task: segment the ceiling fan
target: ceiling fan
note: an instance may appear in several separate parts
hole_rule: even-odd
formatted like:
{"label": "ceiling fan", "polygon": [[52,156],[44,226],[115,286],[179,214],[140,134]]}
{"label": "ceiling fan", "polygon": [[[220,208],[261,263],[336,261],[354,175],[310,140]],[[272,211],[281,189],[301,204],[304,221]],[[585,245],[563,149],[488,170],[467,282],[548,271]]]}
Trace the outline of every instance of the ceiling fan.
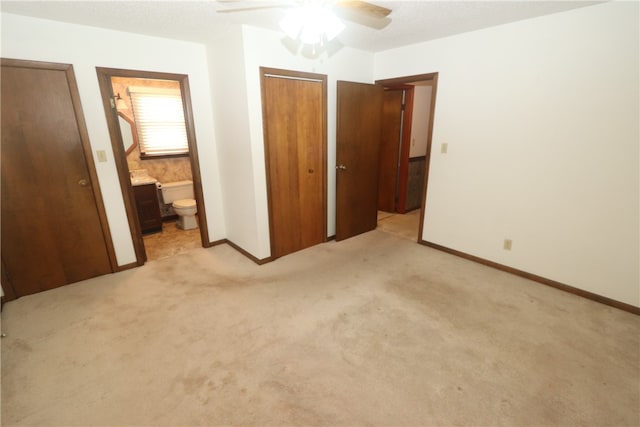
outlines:
{"label": "ceiling fan", "polygon": [[365,1],[357,0],[285,0],[271,4],[257,5],[255,1],[251,2],[246,2],[243,0],[216,0],[222,4],[240,4],[244,2],[250,4],[245,7],[235,7],[218,9],[217,13],[228,13],[277,8],[295,10],[300,10],[304,8],[313,8],[315,12],[322,9],[329,10],[339,18],[375,29],[381,29],[387,26],[391,22],[391,18],[387,17],[393,10]]}

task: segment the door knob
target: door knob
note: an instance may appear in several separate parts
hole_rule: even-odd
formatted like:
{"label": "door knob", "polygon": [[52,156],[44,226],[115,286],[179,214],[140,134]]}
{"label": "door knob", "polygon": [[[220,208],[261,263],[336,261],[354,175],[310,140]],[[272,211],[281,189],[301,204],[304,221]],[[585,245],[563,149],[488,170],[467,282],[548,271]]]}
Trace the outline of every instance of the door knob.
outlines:
{"label": "door knob", "polygon": [[346,165],[342,164],[340,164],[336,166],[336,169],[339,170],[347,170],[347,169]]}
{"label": "door knob", "polygon": [[85,179],[80,179],[78,183],[81,186],[86,187],[88,185],[88,181]]}

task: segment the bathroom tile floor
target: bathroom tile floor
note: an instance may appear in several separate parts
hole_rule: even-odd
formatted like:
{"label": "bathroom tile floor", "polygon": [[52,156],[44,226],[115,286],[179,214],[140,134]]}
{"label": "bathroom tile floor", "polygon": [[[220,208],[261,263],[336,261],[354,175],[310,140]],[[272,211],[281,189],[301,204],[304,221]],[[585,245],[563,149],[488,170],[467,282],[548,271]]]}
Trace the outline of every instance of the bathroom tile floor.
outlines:
{"label": "bathroom tile floor", "polygon": [[155,233],[143,236],[143,239],[148,261],[156,260],[173,256],[189,250],[202,247],[199,228],[188,230],[182,230],[177,227],[175,220],[163,221],[163,227],[162,232]]}

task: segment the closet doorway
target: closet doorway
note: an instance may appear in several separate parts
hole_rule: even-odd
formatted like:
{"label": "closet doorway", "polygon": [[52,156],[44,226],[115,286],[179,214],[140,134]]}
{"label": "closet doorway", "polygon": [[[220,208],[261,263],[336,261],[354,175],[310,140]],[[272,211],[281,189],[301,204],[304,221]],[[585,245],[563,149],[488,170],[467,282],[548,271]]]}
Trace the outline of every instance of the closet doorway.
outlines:
{"label": "closet doorway", "polygon": [[271,258],[277,258],[326,241],[327,230],[326,179],[326,97],[327,79],[325,75],[267,68],[261,67],[261,79],[263,115],[271,248]]}
{"label": "closet doorway", "polygon": [[[145,261],[169,257],[194,248],[209,246],[194,128],[191,111],[188,77],[184,75],[128,70],[97,68],[98,75],[114,153],[138,265],[142,265]],[[190,200],[197,214],[184,216],[181,203]]]}

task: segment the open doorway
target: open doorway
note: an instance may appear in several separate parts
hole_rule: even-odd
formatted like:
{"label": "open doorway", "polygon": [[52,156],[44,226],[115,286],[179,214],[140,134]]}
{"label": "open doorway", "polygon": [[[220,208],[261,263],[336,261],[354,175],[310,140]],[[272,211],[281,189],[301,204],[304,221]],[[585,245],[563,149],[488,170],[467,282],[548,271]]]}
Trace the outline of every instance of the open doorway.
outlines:
{"label": "open doorway", "polygon": [[420,240],[423,220],[433,115],[437,73],[394,79],[375,82],[385,87],[385,95],[383,104],[382,133],[378,190],[378,228],[395,235],[412,240]]}
{"label": "open doorway", "polygon": [[198,247],[208,246],[208,241],[198,159],[195,141],[187,76],[163,73],[97,68],[118,172],[137,258],[137,265],[141,265],[147,260],[161,259]]}

